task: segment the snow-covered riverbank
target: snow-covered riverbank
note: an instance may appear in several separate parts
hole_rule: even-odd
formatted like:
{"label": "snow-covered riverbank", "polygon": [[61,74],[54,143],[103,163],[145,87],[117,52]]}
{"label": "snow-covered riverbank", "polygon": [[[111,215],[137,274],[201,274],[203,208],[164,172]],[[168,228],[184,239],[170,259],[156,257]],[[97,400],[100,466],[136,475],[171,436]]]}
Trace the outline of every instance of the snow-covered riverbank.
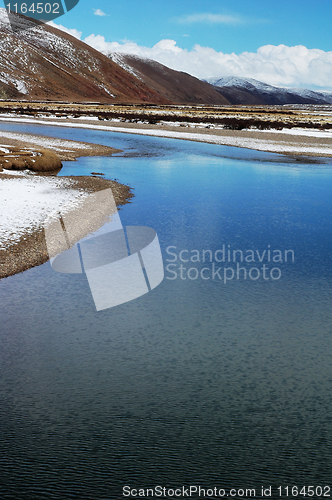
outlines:
{"label": "snow-covered riverbank", "polygon": [[74,128],[79,128],[136,134],[211,143],[238,147],[282,154],[303,156],[332,157],[332,132],[328,130],[322,130],[302,128],[297,128],[277,130],[261,130],[255,129],[229,130],[217,125],[208,125],[204,123],[188,124],[177,122],[162,122],[155,124],[122,122],[118,120],[112,120],[100,122],[96,117],[68,118],[58,118],[54,116],[46,118],[19,117],[13,114],[9,115],[0,115],[0,121],[6,121],[16,123],[47,124],[47,125]]}

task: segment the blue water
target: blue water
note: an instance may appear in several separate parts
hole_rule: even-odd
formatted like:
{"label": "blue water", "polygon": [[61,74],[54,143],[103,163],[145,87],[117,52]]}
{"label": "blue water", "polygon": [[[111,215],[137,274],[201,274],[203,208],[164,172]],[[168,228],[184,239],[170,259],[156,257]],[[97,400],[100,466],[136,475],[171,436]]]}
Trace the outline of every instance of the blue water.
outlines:
{"label": "blue water", "polygon": [[[66,162],[60,175],[82,175],[96,171],[134,187],[135,198],[120,210],[122,224],[151,226],[157,231],[165,263],[165,279],[155,290],[137,300],[96,313],[85,276],[54,273],[49,263],[0,281],[1,320],[0,357],[1,468],[0,499],[121,499],[123,487],[144,488],[159,485],[170,488],[193,484],[208,488],[255,488],[258,499],[261,486],[274,486],[272,498],[278,498],[276,486],[329,485],[332,460],[331,336],[332,332],[332,230],[332,163],[292,158],[246,150],[191,142],[75,129],[1,124],[0,130],[16,130],[111,145],[124,151],[110,158],[82,158],[75,162]],[[250,262],[240,264],[248,272],[227,281],[212,278],[212,263],[229,277],[237,262],[202,262],[202,250],[223,250],[257,250],[261,256],[279,249],[283,262]],[[266,263],[268,279],[250,279],[247,273],[254,267],[259,269]],[[181,262],[179,254],[184,249],[183,258],[199,254],[201,262]],[[280,269],[280,279],[272,279],[269,273],[273,267]],[[177,257],[170,273],[166,267],[173,259]]]}

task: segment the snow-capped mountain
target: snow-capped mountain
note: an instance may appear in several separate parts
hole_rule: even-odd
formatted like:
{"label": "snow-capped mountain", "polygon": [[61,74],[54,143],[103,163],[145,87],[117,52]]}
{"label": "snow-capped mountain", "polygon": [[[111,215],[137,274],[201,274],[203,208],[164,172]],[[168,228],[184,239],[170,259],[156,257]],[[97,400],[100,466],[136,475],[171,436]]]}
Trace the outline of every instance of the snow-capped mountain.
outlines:
{"label": "snow-capped mountain", "polygon": [[124,69],[142,81],[150,88],[154,90],[161,96],[171,102],[179,104],[229,104],[229,101],[225,98],[211,85],[183,72],[173,70],[153,60],[134,55],[112,52],[107,55],[112,61],[117,63]]}
{"label": "snow-capped mountain", "polygon": [[246,105],[255,104],[283,105],[284,104],[332,104],[332,95],[324,92],[317,92],[306,89],[301,89],[278,87],[261,82],[254,79],[229,76],[231,77],[215,78],[206,79],[205,81],[213,85],[216,90],[233,104],[242,104]]}
{"label": "snow-capped mountain", "polygon": [[0,8],[0,98],[85,102],[90,101],[109,103],[115,102],[132,103],[225,105],[234,104],[332,104],[332,94],[300,89],[288,89],[271,86],[255,80],[232,77],[224,78],[215,78],[203,81],[183,72],[173,70],[155,61],[137,56],[117,53],[103,54],[81,41],[64,32],[21,15],[11,14],[10,24],[6,10]]}
{"label": "snow-capped mountain", "polygon": [[167,103],[165,99],[144,83],[102,54],[81,41],[68,34],[29,18],[11,13],[11,25],[5,9],[0,9],[0,98],[48,99],[53,100],[77,101],[122,102],[142,102]]}

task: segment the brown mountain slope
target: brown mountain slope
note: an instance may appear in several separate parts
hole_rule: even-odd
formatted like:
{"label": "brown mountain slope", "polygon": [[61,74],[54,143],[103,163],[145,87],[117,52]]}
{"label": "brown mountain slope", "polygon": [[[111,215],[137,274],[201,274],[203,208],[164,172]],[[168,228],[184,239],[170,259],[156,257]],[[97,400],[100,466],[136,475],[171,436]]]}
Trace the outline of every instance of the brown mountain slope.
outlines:
{"label": "brown mountain slope", "polygon": [[18,15],[12,15],[17,29],[12,29],[5,9],[0,9],[0,88],[3,97],[15,97],[19,95],[27,99],[43,99],[71,101],[126,102],[145,102],[165,104],[169,101],[152,89],[148,88],[146,84],[113,62],[106,56],[68,34],[29,18]]}
{"label": "brown mountain slope", "polygon": [[173,70],[155,61],[129,54],[109,53],[109,58],[136,76],[166,99],[174,103],[181,104],[229,104],[228,100],[213,88],[213,86],[194,77],[186,73]]}

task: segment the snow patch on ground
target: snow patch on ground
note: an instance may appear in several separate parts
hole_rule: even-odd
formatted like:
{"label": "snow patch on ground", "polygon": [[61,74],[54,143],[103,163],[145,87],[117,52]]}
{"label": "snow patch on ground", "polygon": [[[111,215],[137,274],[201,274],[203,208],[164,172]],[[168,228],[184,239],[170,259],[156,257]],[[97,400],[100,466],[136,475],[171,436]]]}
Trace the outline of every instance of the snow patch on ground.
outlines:
{"label": "snow patch on ground", "polygon": [[[74,128],[83,128],[87,129],[109,131],[159,137],[172,138],[219,144],[279,153],[305,154],[312,153],[318,156],[327,155],[332,156],[332,146],[312,145],[303,146],[298,143],[287,142],[278,139],[278,134],[287,135],[304,136],[322,138],[332,138],[332,132],[307,129],[284,129],[281,131],[269,130],[256,132],[263,136],[257,139],[245,137],[240,137],[225,135],[219,135],[194,133],[178,131],[172,131],[161,129],[154,129],[123,127],[105,125],[101,125],[94,123],[80,123],[52,121],[47,120],[47,124],[51,125]],[[23,122],[30,123],[45,124],[45,121],[32,118],[11,118],[10,120],[0,117],[0,120]],[[269,140],[263,138],[265,133],[272,133],[276,135],[275,141]],[[50,144],[50,147],[55,147]]]}
{"label": "snow patch on ground", "polygon": [[0,174],[0,204],[1,208],[0,227],[0,250],[6,249],[11,244],[19,241],[20,238],[26,234],[41,227],[47,216],[55,211],[67,212],[76,207],[89,195],[83,191],[71,188],[72,182],[70,179],[51,177],[30,176],[13,179],[2,179]]}
{"label": "snow patch on ground", "polygon": [[309,137],[326,138],[332,139],[332,131],[320,131],[312,129],[293,128],[291,129],[284,129],[281,131],[271,129],[269,130],[265,130],[259,131],[263,133],[285,134],[297,136]]}
{"label": "snow patch on ground", "polygon": [[28,170],[8,170],[4,169],[1,173],[0,171],[0,178],[1,180],[1,175],[8,175],[15,176],[24,177],[28,175],[38,175],[38,174],[32,171]]}

